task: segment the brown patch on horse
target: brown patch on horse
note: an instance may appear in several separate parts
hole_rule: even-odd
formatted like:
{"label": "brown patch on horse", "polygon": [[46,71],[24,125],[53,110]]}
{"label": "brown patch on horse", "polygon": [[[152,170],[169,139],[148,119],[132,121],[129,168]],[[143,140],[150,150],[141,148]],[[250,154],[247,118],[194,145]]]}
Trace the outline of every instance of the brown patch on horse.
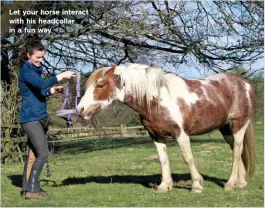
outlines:
{"label": "brown patch on horse", "polygon": [[223,125],[227,122],[228,114],[228,112],[222,105],[218,106],[211,103],[205,99],[198,100],[195,104],[190,107],[186,103],[183,98],[179,98],[177,102],[178,102],[183,118],[183,127],[185,132],[189,135],[197,135],[205,133],[213,130]]}
{"label": "brown patch on horse", "polygon": [[[97,101],[98,100],[107,100],[113,96],[115,92],[116,83],[115,82],[117,76],[115,75],[114,74],[114,73],[116,66],[114,66],[108,70],[105,74],[102,74],[102,77],[98,77],[102,79],[100,82],[95,85],[94,95],[94,99]],[[100,84],[100,88],[99,86]]]}
{"label": "brown patch on horse", "polygon": [[[230,97],[231,102],[233,103],[230,110],[231,114],[231,118],[232,130],[233,134],[237,133],[246,123],[247,121],[251,119],[254,110],[255,102],[255,91],[254,89],[248,81],[244,79],[239,75],[230,72],[226,72],[226,79],[227,85],[229,85],[232,87],[228,90],[234,94]],[[249,93],[246,88],[246,87],[249,83],[250,86],[249,91]],[[248,92],[250,100],[247,99],[248,95]]]}
{"label": "brown patch on horse", "polygon": [[203,84],[199,81],[193,80],[185,80],[191,93],[194,92],[199,96],[199,100],[196,101],[196,103],[190,106],[187,104],[183,98],[178,98],[177,103],[182,113],[183,121],[183,126],[184,130],[188,135],[192,135],[201,134],[208,132],[217,128],[223,125],[228,121],[229,111],[230,106],[228,105],[229,101],[227,96],[225,96],[228,90],[226,86],[221,85],[220,83],[216,81],[210,80],[208,84]]}
{"label": "brown patch on horse", "polygon": [[170,138],[177,138],[180,134],[180,128],[172,119],[169,112],[166,108],[162,107],[161,106],[159,112],[157,112],[157,110],[158,100],[154,98],[151,103],[151,114],[149,114],[147,110],[147,105],[145,101],[143,106],[139,107],[136,100],[131,96],[130,96],[126,98],[125,103],[127,105],[136,111],[140,114],[141,121],[143,125],[147,130],[151,138],[155,140],[155,141],[164,140]]}
{"label": "brown patch on horse", "polygon": [[183,80],[187,83],[186,84],[188,87],[189,92],[193,92],[197,94],[199,96],[201,96],[203,93],[202,88],[201,90],[202,84],[199,80],[185,80],[185,79]]}
{"label": "brown patch on horse", "polygon": [[91,74],[88,79],[86,83],[86,89],[88,88],[93,84],[95,84],[98,79],[102,76],[103,72],[102,68],[103,69],[102,67],[101,69],[99,69]]}
{"label": "brown patch on horse", "polygon": [[[245,124],[249,118],[250,109],[248,101],[240,96],[241,95],[237,95],[235,98],[237,105],[234,105],[232,109],[233,109],[232,120],[232,129],[234,134],[240,130]],[[245,84],[240,83],[239,85],[241,89],[246,86],[243,85]],[[242,94],[244,93],[239,93]]]}

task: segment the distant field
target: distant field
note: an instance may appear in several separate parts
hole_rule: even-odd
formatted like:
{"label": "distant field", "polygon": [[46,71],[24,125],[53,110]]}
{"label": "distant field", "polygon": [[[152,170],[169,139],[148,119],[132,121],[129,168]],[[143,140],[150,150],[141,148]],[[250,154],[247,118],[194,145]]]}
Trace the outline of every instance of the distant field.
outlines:
{"label": "distant field", "polygon": [[247,178],[249,186],[244,189],[237,189],[233,191],[224,191],[223,185],[229,177],[231,169],[231,149],[224,142],[218,131],[207,135],[192,137],[192,148],[197,167],[204,177],[204,190],[202,194],[190,194],[191,184],[190,174],[187,167],[183,160],[179,149],[174,141],[167,142],[171,165],[171,169],[175,186],[171,192],[164,194],[155,194],[154,184],[159,184],[161,175],[160,165],[155,156],[156,150],[150,138],[107,139],[66,143],[56,147],[55,153],[51,155],[49,160],[52,176],[47,179],[45,166],[42,175],[42,185],[44,190],[51,194],[53,198],[35,201],[21,199],[20,194],[21,180],[23,168],[23,164],[15,163],[2,165],[1,190],[1,199],[2,207],[36,207],[40,206],[51,207],[117,207],[121,206],[130,207],[172,207],[209,207],[263,207],[264,203],[264,144],[263,125],[258,125],[256,132],[256,144],[257,154],[256,169],[253,176]]}

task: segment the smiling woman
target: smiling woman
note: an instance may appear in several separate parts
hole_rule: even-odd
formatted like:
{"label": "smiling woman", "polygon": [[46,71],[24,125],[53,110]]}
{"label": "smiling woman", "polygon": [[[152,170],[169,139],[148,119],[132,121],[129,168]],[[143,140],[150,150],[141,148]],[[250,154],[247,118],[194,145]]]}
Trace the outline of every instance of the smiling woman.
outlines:
{"label": "smiling woman", "polygon": [[45,48],[40,41],[33,37],[30,41],[28,40],[23,48],[21,55],[21,62],[23,62],[20,69],[18,78],[19,80],[19,91],[22,97],[22,105],[19,114],[19,121],[23,129],[26,133],[28,137],[29,154],[25,163],[22,184],[22,195],[27,199],[38,199],[47,197],[47,194],[40,189],[39,177],[44,164],[48,158],[48,147],[45,135],[48,130],[48,128],[50,117],[47,112],[46,97],[54,94],[60,90],[63,86],[53,86],[61,80],[65,78],[68,79],[75,76],[74,72],[70,71],[67,71],[44,80],[41,76],[43,68],[41,63],[44,61]]}

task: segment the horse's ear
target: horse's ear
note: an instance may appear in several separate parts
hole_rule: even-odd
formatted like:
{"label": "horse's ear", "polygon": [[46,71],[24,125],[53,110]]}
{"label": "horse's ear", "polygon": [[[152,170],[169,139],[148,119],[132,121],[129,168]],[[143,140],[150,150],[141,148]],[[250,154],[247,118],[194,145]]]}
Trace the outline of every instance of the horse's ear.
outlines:
{"label": "horse's ear", "polygon": [[108,74],[114,74],[114,73],[116,66],[115,64],[114,66],[113,66],[108,70],[106,74],[110,75]]}
{"label": "horse's ear", "polygon": [[105,67],[102,65],[100,65],[97,69],[97,70]]}

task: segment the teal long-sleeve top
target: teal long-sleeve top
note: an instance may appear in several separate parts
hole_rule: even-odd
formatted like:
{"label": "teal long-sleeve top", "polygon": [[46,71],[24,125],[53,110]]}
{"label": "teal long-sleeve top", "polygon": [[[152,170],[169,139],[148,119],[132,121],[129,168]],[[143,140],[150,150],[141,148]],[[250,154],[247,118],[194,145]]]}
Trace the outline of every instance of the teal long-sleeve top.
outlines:
{"label": "teal long-sleeve top", "polygon": [[42,66],[38,67],[34,66],[28,60],[24,62],[24,63],[20,69],[18,78],[19,80],[19,91],[22,97],[22,104],[21,108],[19,112],[19,121],[21,124],[40,120],[48,115],[46,103],[46,97],[51,95],[50,87],[59,82],[55,76],[47,79],[42,79],[41,75],[43,68]]}

